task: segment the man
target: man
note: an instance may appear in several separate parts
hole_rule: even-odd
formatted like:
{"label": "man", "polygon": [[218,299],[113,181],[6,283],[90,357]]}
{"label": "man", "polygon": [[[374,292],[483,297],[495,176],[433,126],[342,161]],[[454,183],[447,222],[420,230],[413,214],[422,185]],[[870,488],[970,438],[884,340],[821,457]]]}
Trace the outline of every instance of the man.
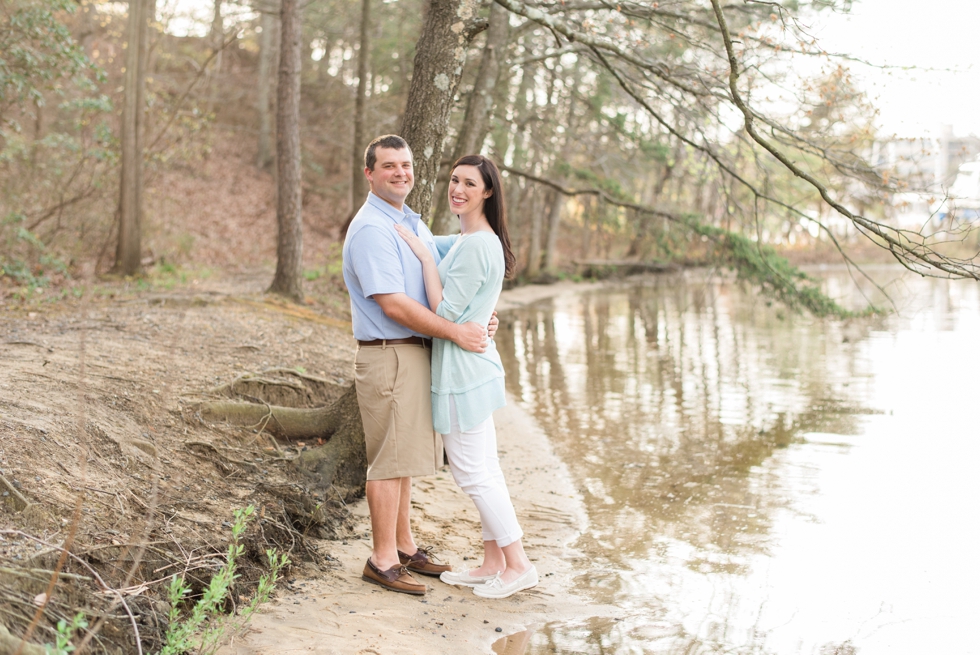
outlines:
{"label": "man", "polygon": [[431,560],[427,551],[416,546],[410,524],[411,479],[416,476],[433,474],[442,462],[442,442],[432,429],[430,389],[431,336],[451,340],[468,351],[485,352],[488,329],[475,323],[455,324],[429,312],[420,262],[393,227],[398,222],[427,242],[438,263],[439,255],[430,230],[403,202],[414,186],[413,155],[403,138],[388,134],[374,139],[365,150],[365,173],[372,192],[349,226],[343,247],[343,274],[351,299],[353,330],[359,346],[355,360],[355,385],[365,433],[368,461],[366,492],[372,525],[373,549],[361,578],[390,590],[417,595],[425,594],[426,586],[415,579],[408,571],[436,576],[451,568]]}

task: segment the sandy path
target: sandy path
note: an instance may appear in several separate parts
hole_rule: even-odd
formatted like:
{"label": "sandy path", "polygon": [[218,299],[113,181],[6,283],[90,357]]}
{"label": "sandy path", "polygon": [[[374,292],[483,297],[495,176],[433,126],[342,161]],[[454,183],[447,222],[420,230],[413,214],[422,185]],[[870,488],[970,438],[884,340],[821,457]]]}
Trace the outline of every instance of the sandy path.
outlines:
{"label": "sandy path", "polygon": [[[389,592],[362,581],[360,575],[370,551],[369,527],[365,500],[351,508],[359,518],[357,532],[363,536],[343,543],[323,542],[323,549],[337,560],[335,568],[308,572],[310,577],[296,576],[254,620],[247,634],[219,652],[229,655],[265,655],[293,653],[344,654],[490,653],[492,643],[528,627],[557,619],[611,614],[615,610],[586,604],[586,600],[568,593],[577,554],[567,548],[584,524],[584,512],[564,464],[555,456],[544,434],[514,401],[495,414],[503,468],[525,533],[525,545],[542,578],[538,588],[501,601],[479,599],[468,589],[446,585],[434,578],[425,578],[430,590],[423,598]],[[416,480],[412,515],[418,541],[435,545],[440,555],[458,568],[472,563],[462,557],[476,558],[480,552],[479,517],[471,501],[455,486],[447,467],[436,476]],[[520,645],[508,652],[523,653]]]}

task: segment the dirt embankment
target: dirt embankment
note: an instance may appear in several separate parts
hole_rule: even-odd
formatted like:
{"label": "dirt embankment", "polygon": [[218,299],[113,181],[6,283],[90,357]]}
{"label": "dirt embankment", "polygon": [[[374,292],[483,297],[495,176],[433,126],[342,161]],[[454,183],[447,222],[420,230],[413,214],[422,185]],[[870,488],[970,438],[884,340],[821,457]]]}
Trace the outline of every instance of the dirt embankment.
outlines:
{"label": "dirt embankment", "polygon": [[[122,286],[100,288],[116,298],[100,297],[89,288],[81,300],[40,303],[7,309],[0,316],[0,475],[5,482],[0,513],[0,623],[22,635],[60,555],[59,547],[72,535],[71,555],[36,633],[36,641],[53,643],[54,624],[83,608],[92,617],[111,616],[98,637],[107,652],[136,652],[133,634],[138,628],[147,653],[157,649],[165,621],[161,600],[168,577],[182,572],[199,588],[219,566],[228,543],[233,510],[253,504],[261,514],[247,532],[240,590],[243,599],[260,573],[268,546],[290,552],[295,562],[324,562],[327,555],[312,536],[346,535],[351,523],[341,497],[316,490],[291,462],[315,442],[277,442],[264,432],[202,421],[195,407],[208,391],[247,372],[287,368],[324,380],[339,393],[348,384],[354,344],[342,318],[274,301],[255,293],[232,295],[222,283],[190,285],[166,292],[127,293]],[[96,573],[108,588],[121,589],[137,626],[112,593],[106,593]],[[73,518],[78,503],[81,508],[77,525]]]}

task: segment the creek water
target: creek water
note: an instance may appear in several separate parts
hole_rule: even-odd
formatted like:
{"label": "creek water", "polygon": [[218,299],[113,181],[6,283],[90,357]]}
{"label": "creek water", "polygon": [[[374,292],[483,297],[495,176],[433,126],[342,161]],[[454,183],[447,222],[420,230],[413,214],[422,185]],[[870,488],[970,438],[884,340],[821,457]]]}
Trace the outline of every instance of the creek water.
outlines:
{"label": "creek water", "polygon": [[[922,279],[883,267],[871,272],[895,303],[887,317],[820,321],[786,311],[733,284],[690,273],[654,277],[597,291],[567,294],[504,313],[496,340],[505,364],[509,392],[536,418],[571,471],[585,507],[589,523],[575,544],[576,594],[621,608],[619,617],[546,624],[512,638],[526,654],[732,653],[843,655],[885,653],[980,653],[971,625],[980,613],[980,560],[977,547],[980,523],[977,465],[980,460],[980,284]],[[886,304],[878,289],[853,282],[844,270],[816,272],[830,293],[855,307]]]}

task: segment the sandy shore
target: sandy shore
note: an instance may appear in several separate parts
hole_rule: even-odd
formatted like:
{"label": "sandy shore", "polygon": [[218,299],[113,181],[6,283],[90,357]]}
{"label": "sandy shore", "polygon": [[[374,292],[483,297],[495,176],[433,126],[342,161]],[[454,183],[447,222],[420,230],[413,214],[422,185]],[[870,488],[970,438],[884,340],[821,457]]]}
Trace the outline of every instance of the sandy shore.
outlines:
{"label": "sandy shore", "polygon": [[[559,619],[610,614],[613,608],[595,607],[568,593],[577,554],[567,548],[584,524],[584,512],[565,465],[556,458],[546,437],[522,409],[513,402],[495,414],[502,464],[525,534],[525,545],[541,576],[540,586],[502,601],[477,598],[470,589],[449,586],[434,578],[423,578],[430,588],[423,598],[388,592],[361,580],[360,575],[371,548],[366,501],[351,508],[358,517],[358,538],[342,542],[324,542],[321,547],[338,561],[332,568],[295,576],[253,621],[248,631],[219,652],[240,655],[300,653],[338,654],[502,653],[502,643],[491,650],[493,643],[532,626]],[[441,556],[457,568],[471,566],[480,553],[479,517],[470,499],[457,488],[447,467],[434,477],[416,479],[413,501],[413,525],[420,544],[433,545]],[[520,633],[506,652],[523,653]]]}
{"label": "sandy shore", "polygon": [[[585,512],[567,470],[532,417],[512,400],[495,415],[502,465],[525,535],[525,546],[541,577],[540,586],[502,601],[477,598],[470,589],[446,585],[435,578],[423,578],[430,590],[423,598],[389,592],[362,581],[360,576],[371,545],[367,506],[363,500],[351,508],[358,519],[356,531],[360,537],[341,542],[323,542],[321,548],[336,560],[330,569],[301,571],[282,586],[277,596],[253,620],[248,631],[219,652],[228,655],[267,655],[291,653],[405,655],[411,654],[522,653],[534,626],[557,620],[613,615],[615,608],[592,605],[585,598],[569,593],[575,572],[574,562],[581,556],[568,547],[585,526]],[[435,547],[437,553],[457,569],[475,566],[482,550],[478,514],[469,498],[458,489],[447,467],[433,477],[416,479],[413,500],[413,525],[418,542]],[[555,285],[522,287],[504,293],[497,308],[504,310],[559,294],[584,290],[592,285],[561,283]]]}
{"label": "sandy shore", "polygon": [[505,311],[544,299],[570,293],[577,293],[606,288],[621,281],[575,282],[566,280],[552,284],[542,285],[526,285],[505,291],[501,295],[496,306],[497,311]]}

